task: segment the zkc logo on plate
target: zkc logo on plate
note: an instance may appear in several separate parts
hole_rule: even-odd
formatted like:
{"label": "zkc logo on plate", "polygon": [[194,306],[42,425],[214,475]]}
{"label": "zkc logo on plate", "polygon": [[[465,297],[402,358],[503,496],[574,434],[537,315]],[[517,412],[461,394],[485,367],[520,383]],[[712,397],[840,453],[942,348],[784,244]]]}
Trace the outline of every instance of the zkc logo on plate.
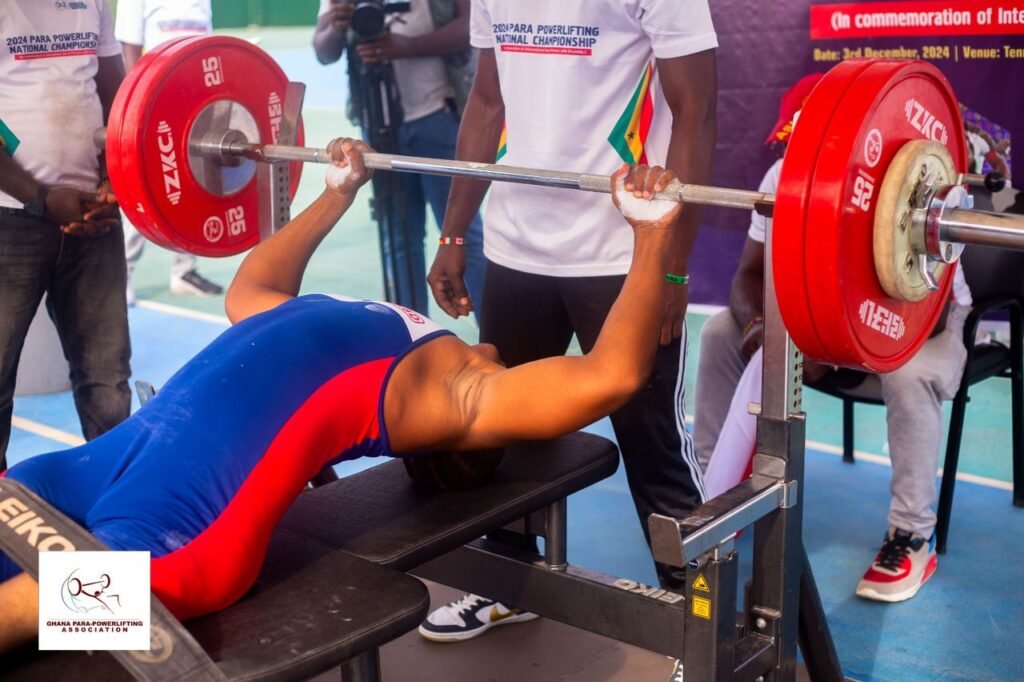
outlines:
{"label": "zkc logo on plate", "polygon": [[150,554],[146,552],[120,552],[63,552],[41,552],[39,556],[39,649],[44,650],[148,650],[150,646]]}

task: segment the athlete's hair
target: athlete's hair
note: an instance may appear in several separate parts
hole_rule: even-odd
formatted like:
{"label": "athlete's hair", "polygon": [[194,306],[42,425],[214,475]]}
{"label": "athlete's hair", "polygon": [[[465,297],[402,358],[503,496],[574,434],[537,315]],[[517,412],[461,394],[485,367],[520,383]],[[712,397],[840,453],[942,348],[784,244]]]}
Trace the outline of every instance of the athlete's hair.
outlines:
{"label": "athlete's hair", "polygon": [[493,475],[503,458],[504,450],[499,448],[459,452],[447,452],[403,458],[407,473],[419,488],[429,490],[463,490],[477,487],[488,481]]}

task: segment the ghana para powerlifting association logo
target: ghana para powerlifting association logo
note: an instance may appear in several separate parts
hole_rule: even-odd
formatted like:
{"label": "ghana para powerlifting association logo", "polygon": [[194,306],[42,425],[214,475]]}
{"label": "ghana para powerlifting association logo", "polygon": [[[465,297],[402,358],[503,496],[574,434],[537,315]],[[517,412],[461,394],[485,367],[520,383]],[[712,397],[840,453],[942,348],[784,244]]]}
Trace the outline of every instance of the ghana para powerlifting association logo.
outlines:
{"label": "ghana para powerlifting association logo", "polygon": [[70,612],[82,614],[99,611],[111,614],[115,614],[121,607],[120,595],[111,590],[112,580],[108,573],[103,573],[87,577],[80,569],[76,569],[70,573],[61,586],[61,600]]}
{"label": "ghana para powerlifting association logo", "polygon": [[144,650],[150,648],[150,556],[147,552],[92,551],[41,552],[39,562],[39,649],[44,650]]}

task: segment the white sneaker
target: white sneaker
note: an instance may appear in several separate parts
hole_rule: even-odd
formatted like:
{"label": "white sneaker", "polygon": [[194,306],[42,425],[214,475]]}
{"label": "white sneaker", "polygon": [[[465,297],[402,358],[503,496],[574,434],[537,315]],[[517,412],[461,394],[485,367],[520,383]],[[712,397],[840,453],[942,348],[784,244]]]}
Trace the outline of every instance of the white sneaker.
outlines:
{"label": "white sneaker", "polygon": [[449,642],[467,640],[482,634],[490,628],[501,625],[528,621],[537,618],[536,614],[528,613],[516,608],[509,608],[498,602],[476,595],[468,594],[458,600],[433,611],[419,628],[419,634],[429,640],[439,642]]}

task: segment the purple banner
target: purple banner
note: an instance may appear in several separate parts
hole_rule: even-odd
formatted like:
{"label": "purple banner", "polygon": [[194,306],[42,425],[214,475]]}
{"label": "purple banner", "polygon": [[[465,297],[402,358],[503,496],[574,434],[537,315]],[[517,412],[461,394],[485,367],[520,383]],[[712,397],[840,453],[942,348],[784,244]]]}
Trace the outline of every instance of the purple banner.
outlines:
{"label": "purple banner", "polygon": [[[976,157],[985,171],[1005,165],[1012,172],[1011,140],[1024,140],[1024,3],[1007,0],[901,0],[858,3],[744,0],[713,0],[711,7],[720,44],[718,52],[718,135],[713,182],[718,186],[756,189],[765,171],[784,150],[767,148],[763,143],[776,122],[781,95],[805,74],[826,71],[843,59],[860,56],[897,57],[927,60],[940,68],[950,81],[963,106],[968,131],[991,150]],[[749,214],[741,211],[709,208],[690,264],[692,302],[725,304],[749,220]],[[1016,187],[1024,187],[1024,173],[1013,181]]]}

